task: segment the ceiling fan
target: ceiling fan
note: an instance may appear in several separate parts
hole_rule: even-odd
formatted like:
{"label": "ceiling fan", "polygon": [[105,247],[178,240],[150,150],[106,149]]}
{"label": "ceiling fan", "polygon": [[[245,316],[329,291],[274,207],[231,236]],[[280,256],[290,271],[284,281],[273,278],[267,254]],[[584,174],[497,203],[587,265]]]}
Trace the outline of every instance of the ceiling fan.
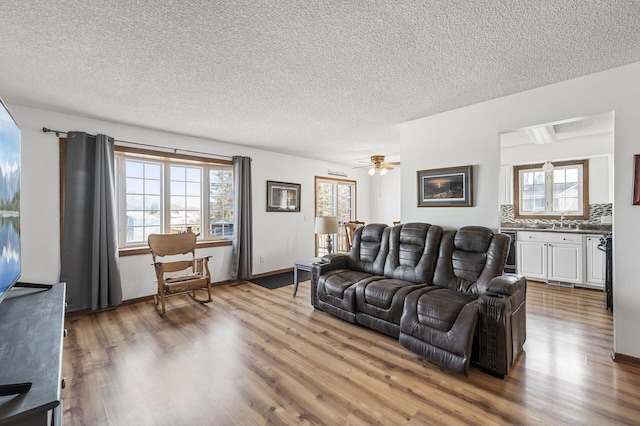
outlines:
{"label": "ceiling fan", "polygon": [[393,170],[392,166],[396,165],[400,165],[400,162],[385,162],[385,156],[381,155],[374,155],[370,157],[371,166],[365,166],[355,167],[358,168],[369,167],[368,174],[373,177],[378,170],[380,176],[384,176],[389,170]]}

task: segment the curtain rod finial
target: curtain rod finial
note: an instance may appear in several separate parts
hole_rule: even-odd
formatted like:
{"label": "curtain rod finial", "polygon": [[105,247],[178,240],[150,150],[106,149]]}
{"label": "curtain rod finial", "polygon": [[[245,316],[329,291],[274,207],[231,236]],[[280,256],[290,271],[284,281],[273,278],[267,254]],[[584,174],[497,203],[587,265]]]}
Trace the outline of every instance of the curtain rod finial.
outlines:
{"label": "curtain rod finial", "polygon": [[56,137],[59,137],[61,132],[56,130],[48,129],[50,128],[43,127],[42,129],[43,133],[47,133],[51,132],[55,133]]}

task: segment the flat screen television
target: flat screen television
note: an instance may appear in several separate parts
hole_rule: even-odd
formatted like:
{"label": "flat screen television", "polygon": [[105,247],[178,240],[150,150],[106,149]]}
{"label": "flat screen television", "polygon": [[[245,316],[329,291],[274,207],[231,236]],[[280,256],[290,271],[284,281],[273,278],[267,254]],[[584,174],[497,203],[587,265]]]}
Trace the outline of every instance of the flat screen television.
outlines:
{"label": "flat screen television", "polygon": [[20,219],[20,176],[21,154],[21,137],[20,130],[1,98],[0,101],[0,243],[0,303],[7,293],[20,277],[21,271],[21,242]]}

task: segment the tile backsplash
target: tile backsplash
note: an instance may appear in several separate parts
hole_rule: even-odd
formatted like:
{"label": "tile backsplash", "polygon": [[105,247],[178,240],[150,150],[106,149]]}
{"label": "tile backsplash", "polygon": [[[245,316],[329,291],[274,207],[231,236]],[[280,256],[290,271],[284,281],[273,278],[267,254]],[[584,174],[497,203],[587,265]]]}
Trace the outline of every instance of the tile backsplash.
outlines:
{"label": "tile backsplash", "polygon": [[[608,203],[604,204],[593,204],[589,205],[589,220],[564,220],[565,225],[569,224],[573,225],[584,224],[597,224],[599,225],[606,222],[612,215],[612,203]],[[523,224],[540,223],[559,224],[560,221],[556,219],[514,219],[514,205],[501,205],[501,223],[504,224],[514,224],[512,225]],[[604,220],[600,218],[604,216]]]}

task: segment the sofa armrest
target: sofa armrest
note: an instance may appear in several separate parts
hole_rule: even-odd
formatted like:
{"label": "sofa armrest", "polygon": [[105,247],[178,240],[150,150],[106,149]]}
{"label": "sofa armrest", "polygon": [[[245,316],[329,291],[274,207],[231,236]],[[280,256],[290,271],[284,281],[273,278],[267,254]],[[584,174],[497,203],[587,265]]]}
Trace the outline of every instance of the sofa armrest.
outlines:
{"label": "sofa armrest", "polygon": [[311,276],[310,293],[311,303],[314,308],[318,308],[317,293],[317,287],[320,277],[324,274],[332,270],[346,268],[349,257],[345,254],[329,254],[322,257],[321,262],[312,264],[311,269]]}
{"label": "sofa armrest", "polygon": [[520,292],[526,287],[526,279],[522,276],[514,274],[504,274],[504,275],[495,277],[489,281],[486,291],[495,295],[511,296]]}
{"label": "sofa armrest", "polygon": [[526,278],[512,274],[494,278],[489,284],[488,290],[478,298],[479,318],[479,360],[480,366],[491,373],[504,377],[508,374],[513,363],[520,352],[526,339]]}

